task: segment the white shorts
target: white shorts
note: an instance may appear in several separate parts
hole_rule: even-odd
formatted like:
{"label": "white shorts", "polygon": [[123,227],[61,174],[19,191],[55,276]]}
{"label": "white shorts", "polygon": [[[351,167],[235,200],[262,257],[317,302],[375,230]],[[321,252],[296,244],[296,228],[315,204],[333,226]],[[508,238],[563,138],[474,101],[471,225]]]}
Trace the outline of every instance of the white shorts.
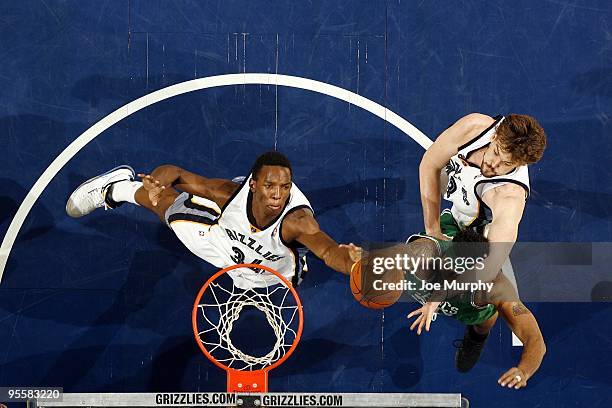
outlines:
{"label": "white shorts", "polygon": [[167,210],[165,214],[165,219],[167,224],[173,231],[182,243],[193,253],[200,258],[220,268],[223,268],[234,264],[228,255],[223,253],[222,249],[217,247],[211,229],[216,223],[220,215],[221,210],[216,203],[210,200],[183,192],[176,198],[174,202]]}

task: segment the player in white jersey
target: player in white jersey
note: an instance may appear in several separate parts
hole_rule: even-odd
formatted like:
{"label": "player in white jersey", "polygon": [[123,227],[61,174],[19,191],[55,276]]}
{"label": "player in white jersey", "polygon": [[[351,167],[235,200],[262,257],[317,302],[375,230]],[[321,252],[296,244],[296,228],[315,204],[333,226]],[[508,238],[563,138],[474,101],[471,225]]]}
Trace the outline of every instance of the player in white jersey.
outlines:
{"label": "player in white jersey", "polygon": [[[474,274],[457,278],[469,280],[494,281],[517,238],[518,228],[529,193],[529,179],[527,166],[540,160],[546,146],[546,136],[541,126],[533,117],[513,114],[495,118],[474,112],[460,119],[441,134],[425,153],[419,166],[420,189],[426,234],[439,239],[448,239],[461,229],[474,228],[485,233],[492,246],[485,268],[476,278]],[[429,302],[416,311],[419,328],[425,327],[429,331],[430,323],[441,302]],[[444,197],[453,203],[451,210],[440,213],[442,174],[448,177]]]}
{"label": "player in white jersey", "polygon": [[488,224],[488,239],[492,242],[515,242],[519,224],[529,190],[528,164],[537,162],[542,156],[546,143],[544,131],[536,120],[526,115],[511,115],[493,118],[482,114],[471,114],[462,118],[442,133],[424,155],[419,168],[421,196],[426,234],[445,239],[440,221],[441,172],[448,177],[444,198],[452,202],[451,214],[458,228],[476,227],[481,229]]}
{"label": "player in white jersey", "polygon": [[[206,178],[172,165],[159,166],[149,175],[139,174],[143,181],[134,181],[135,174],[129,166],[121,166],[85,182],[72,193],[66,205],[67,213],[73,217],[83,216],[100,207],[114,208],[126,201],[151,210],[172,229],[185,246],[197,256],[220,268],[242,263],[253,263],[267,266],[279,272],[295,285],[299,284],[305,265],[304,252],[299,250],[307,248],[334,270],[348,274],[354,262],[361,258],[361,249],[352,244],[339,245],[320,229],[308,200],[292,181],[292,169],[286,157],[277,152],[267,152],[257,159],[249,176],[241,183],[228,180]],[[243,288],[257,286],[263,276],[268,285],[279,282],[272,274],[258,270],[239,269],[230,273],[236,286]]]}
{"label": "player in white jersey", "polygon": [[[446,190],[443,194],[444,198],[452,203],[450,211],[454,220],[460,229],[471,227],[480,229],[492,222],[492,210],[482,199],[489,191],[512,182],[525,190],[515,189],[520,208],[528,196],[530,191],[529,182],[528,165],[517,163],[515,167],[507,172],[505,168],[501,171],[491,171],[484,162],[484,169],[469,160],[480,151],[490,147],[497,130],[506,118],[499,116],[494,118],[494,122],[473,139],[458,147],[458,152],[450,158],[443,171],[448,178]],[[507,158],[506,162],[510,163],[511,159]]]}

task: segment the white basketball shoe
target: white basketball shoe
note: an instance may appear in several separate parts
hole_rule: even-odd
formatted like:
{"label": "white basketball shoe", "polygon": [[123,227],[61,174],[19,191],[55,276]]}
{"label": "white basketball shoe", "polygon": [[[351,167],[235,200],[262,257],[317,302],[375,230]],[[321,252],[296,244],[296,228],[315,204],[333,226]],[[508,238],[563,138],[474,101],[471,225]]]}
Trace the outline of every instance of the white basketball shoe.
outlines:
{"label": "white basketball shoe", "polygon": [[69,216],[76,218],[86,215],[98,208],[105,207],[105,209],[114,208],[124,203],[112,201],[109,193],[114,183],[121,181],[133,181],[135,177],[135,172],[130,166],[124,165],[115,168],[107,172],[92,178],[80,185],[69,197],[66,206],[66,211]]}

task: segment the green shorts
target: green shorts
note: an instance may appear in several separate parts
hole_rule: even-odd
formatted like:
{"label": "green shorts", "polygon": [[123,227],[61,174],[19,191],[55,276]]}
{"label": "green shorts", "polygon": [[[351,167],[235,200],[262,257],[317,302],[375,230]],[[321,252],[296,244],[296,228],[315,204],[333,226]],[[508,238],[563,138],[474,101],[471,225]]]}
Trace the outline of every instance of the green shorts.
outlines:
{"label": "green shorts", "polygon": [[449,210],[446,210],[441,213],[440,218],[440,222],[441,232],[445,235],[452,238],[460,232],[460,228],[454,218],[452,214]]}
{"label": "green shorts", "polygon": [[[477,325],[483,323],[494,315],[497,311],[495,306],[490,304],[481,307],[474,304],[471,299],[459,300],[453,299],[449,299],[448,302],[457,306],[458,310],[454,318],[466,325]],[[470,299],[473,294],[469,293]]]}

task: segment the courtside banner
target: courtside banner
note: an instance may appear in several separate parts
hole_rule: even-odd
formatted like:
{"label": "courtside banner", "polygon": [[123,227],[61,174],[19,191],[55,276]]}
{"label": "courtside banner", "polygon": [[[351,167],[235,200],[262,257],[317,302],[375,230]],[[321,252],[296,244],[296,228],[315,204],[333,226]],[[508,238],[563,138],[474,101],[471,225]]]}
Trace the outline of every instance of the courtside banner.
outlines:
{"label": "courtside banner", "polygon": [[65,394],[62,402],[56,401],[34,400],[36,407],[139,407],[172,406],[245,407],[385,407],[461,407],[462,395],[458,394],[397,393],[223,393],[201,393],[177,392],[173,393],[85,393]]}

